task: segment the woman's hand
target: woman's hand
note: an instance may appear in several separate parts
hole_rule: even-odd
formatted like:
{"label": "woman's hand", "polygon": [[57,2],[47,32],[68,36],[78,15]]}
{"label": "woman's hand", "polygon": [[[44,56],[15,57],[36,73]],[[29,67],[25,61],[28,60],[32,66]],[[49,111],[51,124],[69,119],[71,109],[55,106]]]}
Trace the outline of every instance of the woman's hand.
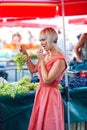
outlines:
{"label": "woman's hand", "polygon": [[20,48],[20,52],[22,52],[25,56],[26,54],[27,60],[28,58],[28,54],[26,50],[22,45]]}
{"label": "woman's hand", "polygon": [[43,49],[39,49],[37,52],[37,56],[40,61],[44,59]]}

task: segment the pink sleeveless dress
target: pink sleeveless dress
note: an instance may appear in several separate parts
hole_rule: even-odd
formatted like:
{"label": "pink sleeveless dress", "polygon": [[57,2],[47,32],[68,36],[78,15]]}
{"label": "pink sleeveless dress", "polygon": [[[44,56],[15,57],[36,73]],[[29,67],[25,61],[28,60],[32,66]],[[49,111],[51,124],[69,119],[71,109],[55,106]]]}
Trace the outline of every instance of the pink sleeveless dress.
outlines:
{"label": "pink sleeveless dress", "polygon": [[[47,84],[44,83],[42,78],[40,66],[39,64],[38,69],[40,76],[40,81],[37,92],[36,93],[33,107],[31,116],[28,128],[28,130],[64,130],[64,110],[62,98],[60,92],[57,87],[61,80],[64,74],[65,70],[61,73],[61,74],[56,80],[51,83]],[[65,59],[64,55],[59,55],[46,62],[45,64],[48,71],[50,70],[54,62],[61,59],[64,59],[66,63],[66,57]],[[67,69],[67,64],[66,67]]]}

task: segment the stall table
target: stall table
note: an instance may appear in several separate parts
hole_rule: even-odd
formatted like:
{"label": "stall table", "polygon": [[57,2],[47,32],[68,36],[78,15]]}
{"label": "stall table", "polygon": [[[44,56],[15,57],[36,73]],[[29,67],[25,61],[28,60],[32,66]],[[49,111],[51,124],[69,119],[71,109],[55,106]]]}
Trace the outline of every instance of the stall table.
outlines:
{"label": "stall table", "polygon": [[[27,130],[29,121],[30,119],[32,109],[35,95],[35,91],[31,91],[27,94],[21,95],[16,95],[16,97],[14,99],[8,96],[1,96],[0,99],[0,130]],[[70,95],[70,99],[69,103],[70,107],[70,123],[80,122],[84,122],[87,121],[87,86],[83,86],[85,87],[74,88],[69,90]],[[63,91],[61,91],[61,94],[63,99],[65,111],[65,122],[67,122],[66,109],[66,99],[65,92]]]}
{"label": "stall table", "polygon": [[[83,86],[85,87],[81,87],[70,89],[69,90],[70,97],[69,101],[69,105],[70,117],[70,121],[71,123],[78,122],[83,122],[87,121],[87,86]],[[66,113],[67,109],[66,111],[67,107],[66,101],[66,97],[64,93],[65,92],[62,92],[62,96],[64,105],[65,112],[65,122],[67,122],[67,118],[66,117],[67,117]]]}

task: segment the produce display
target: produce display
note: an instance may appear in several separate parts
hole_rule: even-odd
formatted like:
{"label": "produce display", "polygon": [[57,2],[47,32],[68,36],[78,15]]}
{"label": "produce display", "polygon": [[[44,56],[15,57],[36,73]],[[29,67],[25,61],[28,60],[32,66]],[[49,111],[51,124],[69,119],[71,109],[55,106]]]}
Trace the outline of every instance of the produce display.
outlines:
{"label": "produce display", "polygon": [[29,92],[31,90],[36,90],[38,85],[38,83],[31,83],[29,77],[25,76],[24,77],[20,79],[17,83],[15,87],[16,91],[16,94],[25,94]]}
{"label": "produce display", "polygon": [[[86,77],[76,76],[75,75],[72,79],[69,75],[68,77],[68,87],[71,89],[79,87],[82,87],[87,86],[87,78]],[[60,84],[64,87],[66,86],[65,80],[65,76],[64,75],[63,79],[62,79]]]}
{"label": "produce display", "polygon": [[6,83],[2,82],[1,84],[0,82],[0,96],[5,96],[9,95],[13,98],[14,98],[16,93],[15,88],[11,83]]}
{"label": "produce display", "polygon": [[[0,96],[9,96],[13,98],[15,98],[16,94],[19,94],[20,95],[29,93],[31,90],[36,91],[38,86],[39,82],[31,82],[30,78],[27,76],[25,76],[21,78],[18,82],[14,82],[12,83],[6,82],[6,80],[1,79],[0,84]],[[63,89],[63,88],[61,84],[59,84],[58,87],[58,89]]]}
{"label": "produce display", "polygon": [[26,56],[22,53],[18,53],[14,55],[14,62],[16,62],[17,66],[17,71],[20,72],[21,72],[26,61]]}
{"label": "produce display", "polygon": [[0,81],[0,96],[8,96],[8,95],[13,98],[15,98],[15,95],[18,94],[26,94],[31,90],[37,91],[36,90],[38,85],[37,81],[36,83],[32,83],[30,82],[30,78],[28,76],[24,76],[24,77],[19,80],[19,81],[14,83],[4,82],[4,79],[1,83]]}

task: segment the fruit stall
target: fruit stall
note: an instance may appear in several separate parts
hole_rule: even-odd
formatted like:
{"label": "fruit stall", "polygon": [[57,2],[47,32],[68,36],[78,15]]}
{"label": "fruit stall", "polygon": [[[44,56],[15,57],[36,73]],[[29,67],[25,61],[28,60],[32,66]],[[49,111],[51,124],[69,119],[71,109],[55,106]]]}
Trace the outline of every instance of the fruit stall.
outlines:
{"label": "fruit stall", "polygon": [[[18,80],[19,81],[13,82],[9,82],[3,79],[0,79],[1,80],[0,87],[0,130],[27,130],[34,101],[35,95],[39,81],[39,78],[37,81],[32,79],[29,79],[29,77],[23,77]],[[61,0],[52,0],[44,2],[45,1],[39,1],[39,2],[36,0],[32,2],[28,0],[23,1],[21,0],[17,1],[17,0],[14,1],[10,0],[1,0],[0,3],[0,27],[4,27],[11,26],[9,27],[18,26],[20,23],[20,26],[24,27],[25,25],[24,24],[19,22],[19,21],[24,20],[43,18],[50,18],[58,16],[62,16],[62,6]],[[70,63],[69,66],[70,67],[68,71],[70,77],[67,77],[71,80],[68,80],[69,84],[68,82],[69,99],[68,101],[69,105],[70,123],[87,122],[87,99],[86,101],[87,95],[87,76],[86,78],[87,62],[85,65],[81,63],[78,63],[74,64]],[[87,14],[87,0],[64,0],[65,14],[66,16]],[[65,86],[66,86],[64,78],[61,82],[60,86],[58,86],[58,89],[60,89],[64,105],[65,117],[65,122],[67,125],[67,92]],[[18,47],[12,44],[5,44],[4,47],[8,49],[11,48],[15,55],[15,49]],[[31,44],[28,46],[24,44],[23,44],[27,49],[33,48],[34,50],[38,48],[38,46]],[[79,68],[76,68],[78,70],[75,70],[75,67],[76,67],[79,66]],[[22,71],[21,66],[18,66],[20,71],[20,67]],[[31,24],[27,24],[28,27]],[[16,70],[17,72],[17,68],[16,66]],[[83,67],[85,67],[84,69],[83,71]],[[26,13],[24,11],[25,9]],[[17,61],[19,60],[14,60]],[[77,83],[76,81],[77,78]]]}
{"label": "fruit stall", "polygon": [[[21,79],[21,80],[17,82],[19,83],[9,84],[7,82],[7,86],[5,83],[6,86],[4,91],[3,85],[0,85],[1,88],[2,86],[2,95],[5,94],[3,95],[5,96],[0,96],[0,129],[3,130],[13,130],[17,129],[22,130],[27,130],[30,117],[34,101],[35,94],[37,85],[37,83],[29,83],[29,79],[25,77],[23,78],[26,79],[26,83],[25,80]],[[69,100],[70,106],[69,110],[70,112],[70,123],[74,123],[83,122],[87,121],[87,102],[87,86],[83,86],[85,87],[74,88],[69,90],[70,94],[70,102]],[[60,89],[63,99],[65,110],[65,123],[67,123],[66,108],[66,95],[64,90],[62,89]],[[28,88],[24,87],[27,83],[27,87]],[[13,86],[14,84],[14,88]],[[10,88],[10,92],[9,90]]]}
{"label": "fruit stall", "polygon": [[[2,78],[0,78],[0,128],[2,130],[6,129],[7,130],[11,129],[13,130],[18,129],[23,130],[27,130],[29,121],[30,119],[32,109],[34,101],[35,95],[39,82],[39,77],[35,77],[29,78],[29,76],[25,76],[21,78],[19,78],[21,79],[15,82],[9,82]],[[69,77],[69,93],[70,97],[69,98],[69,103],[70,121],[71,125],[73,123],[83,122],[87,121],[87,109],[86,111],[87,102],[86,97],[87,99],[87,78],[80,74],[79,77],[74,76],[73,78],[71,77]],[[59,85],[58,84],[58,89],[60,89],[64,105],[65,117],[65,124],[67,124],[67,114],[66,116],[67,110],[66,96],[65,81],[64,76]],[[14,62],[16,62],[17,66],[17,71],[20,72],[22,71],[24,64],[26,61],[26,57],[21,53],[16,53],[14,57]],[[22,121],[23,123],[20,122]],[[83,83],[84,81],[84,85]],[[82,83],[82,87],[81,85]],[[84,112],[81,112],[82,111]],[[16,125],[17,124],[19,125]]]}

